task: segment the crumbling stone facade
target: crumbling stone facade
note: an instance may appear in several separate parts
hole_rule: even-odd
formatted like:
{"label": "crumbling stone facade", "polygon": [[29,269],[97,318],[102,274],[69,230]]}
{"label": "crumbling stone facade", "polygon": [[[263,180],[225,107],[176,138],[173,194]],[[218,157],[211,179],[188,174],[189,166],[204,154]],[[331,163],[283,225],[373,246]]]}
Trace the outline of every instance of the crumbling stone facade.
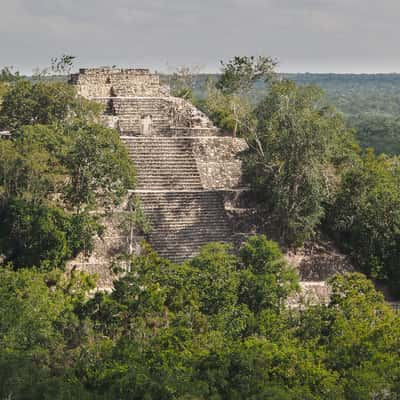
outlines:
{"label": "crumbling stone facade", "polygon": [[130,69],[108,68],[94,68],[92,69],[80,69],[79,74],[72,74],[70,82],[76,86],[79,93],[84,97],[91,98],[130,97],[139,97],[143,96],[147,97],[151,96],[158,97],[169,96],[169,88],[160,85],[160,80],[158,75],[152,74],[146,69]]}
{"label": "crumbling stone facade", "polygon": [[105,289],[111,285],[112,278],[109,274],[110,260],[119,254],[135,249],[140,239],[146,238],[159,254],[178,263],[195,255],[204,244],[215,241],[229,242],[238,237],[233,221],[231,205],[227,198],[234,199],[235,193],[245,190],[241,176],[241,162],[238,154],[247,148],[245,140],[236,138],[217,129],[205,115],[184,99],[172,97],[168,89],[160,84],[159,77],[146,70],[101,68],[80,70],[79,74],[72,75],[70,82],[76,86],[79,94],[104,105],[103,123],[118,130],[137,169],[137,188],[130,194],[139,199],[152,228],[146,236],[135,231],[134,244],[119,227],[124,210],[117,210],[112,221],[107,221],[107,229],[102,241],[98,240],[93,253],[86,258],[83,254],[69,265],[97,273],[100,279],[99,286]]}
{"label": "crumbling stone facade", "polygon": [[[107,229],[102,240],[98,239],[93,253],[88,257],[81,255],[70,263],[70,267],[80,268],[98,274],[100,289],[111,288],[112,280],[109,270],[111,260],[124,252],[136,251],[140,240],[146,238],[159,254],[176,262],[180,262],[197,254],[201,246],[212,241],[239,243],[250,234],[264,231],[257,219],[257,210],[251,206],[251,197],[242,179],[240,153],[247,149],[246,142],[216,128],[206,116],[187,101],[171,96],[168,88],[161,85],[159,77],[143,69],[126,69],[100,68],[95,69],[83,69],[71,76],[71,83],[76,86],[79,94],[102,104],[104,108],[103,123],[118,130],[136,167],[138,181],[136,189],[130,195],[140,200],[143,209],[150,222],[151,230],[145,235],[136,230],[133,236],[122,230],[120,222],[126,212],[126,207],[116,211],[112,220],[106,221]],[[324,281],[330,274],[348,269],[348,262],[339,253],[321,251],[319,255],[304,252],[301,257],[288,254],[288,260],[297,266],[303,279],[304,293],[309,297],[324,301],[329,297],[329,291]]]}

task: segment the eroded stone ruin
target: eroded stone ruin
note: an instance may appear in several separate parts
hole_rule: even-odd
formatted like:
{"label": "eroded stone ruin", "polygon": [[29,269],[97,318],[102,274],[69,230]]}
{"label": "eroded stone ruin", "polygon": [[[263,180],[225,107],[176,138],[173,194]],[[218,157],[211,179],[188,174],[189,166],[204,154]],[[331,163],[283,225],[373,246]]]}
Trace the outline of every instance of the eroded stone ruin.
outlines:
{"label": "eroded stone ruin", "polygon": [[[234,201],[243,191],[241,163],[237,155],[247,147],[245,141],[218,130],[207,117],[187,101],[171,96],[168,88],[160,84],[159,76],[142,69],[84,69],[71,77],[71,83],[76,85],[79,94],[104,105],[104,124],[118,130],[136,167],[137,173],[137,188],[131,194],[139,199],[151,226],[151,231],[145,237],[159,254],[176,262],[180,262],[197,254],[201,246],[210,242],[228,242],[236,240],[239,234],[232,223],[232,212],[238,212],[237,207],[233,207]],[[74,260],[75,265],[80,262],[85,270],[96,272],[101,278],[101,286],[106,287],[109,283],[107,278],[110,255],[125,252],[126,238],[122,237],[111,221],[104,241],[97,246],[93,255],[86,259]]]}
{"label": "eroded stone ruin", "polygon": [[[146,238],[159,254],[176,262],[180,262],[197,254],[201,246],[210,242],[238,242],[257,229],[251,222],[252,211],[245,202],[246,188],[242,181],[241,162],[238,156],[247,146],[244,140],[217,129],[207,117],[187,101],[171,96],[168,88],[160,84],[159,76],[143,69],[83,69],[71,77],[71,83],[76,85],[79,94],[104,105],[104,124],[118,130],[137,169],[137,189],[130,194],[140,199],[144,212],[151,224],[151,231],[146,236],[135,232],[134,245],[120,229],[115,219],[108,221],[107,233],[102,241],[98,241],[94,253],[87,258],[82,255],[71,263],[74,267],[97,273],[100,279],[99,288],[110,288],[112,280],[109,273],[110,260],[122,253],[133,250],[141,238]],[[289,260],[298,265],[303,276],[305,290],[319,298],[326,298],[327,290],[323,280],[346,263],[340,256],[321,261],[328,270],[324,270],[323,265],[315,264],[315,257],[311,256],[311,262],[307,261],[307,255],[303,255],[298,261],[295,256]]]}

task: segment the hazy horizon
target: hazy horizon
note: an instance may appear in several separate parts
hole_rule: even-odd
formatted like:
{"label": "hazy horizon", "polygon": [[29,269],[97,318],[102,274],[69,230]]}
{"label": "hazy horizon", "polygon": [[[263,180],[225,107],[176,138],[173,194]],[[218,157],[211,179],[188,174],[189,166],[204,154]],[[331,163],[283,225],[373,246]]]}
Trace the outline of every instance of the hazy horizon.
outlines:
{"label": "hazy horizon", "polygon": [[27,75],[35,68],[47,67],[51,58],[65,53],[77,56],[77,67],[86,67],[115,64],[122,67],[144,67],[162,72],[180,65],[202,65],[204,72],[214,73],[218,71],[219,60],[226,60],[236,55],[270,55],[280,62],[278,70],[285,73],[400,73],[400,52],[396,52],[397,39],[400,35],[400,2],[396,0],[383,0],[379,3],[371,0],[205,0],[201,2],[190,0],[115,0],[111,2],[103,0],[71,0],[67,2],[60,0],[1,0],[0,30],[1,66],[12,65]]}

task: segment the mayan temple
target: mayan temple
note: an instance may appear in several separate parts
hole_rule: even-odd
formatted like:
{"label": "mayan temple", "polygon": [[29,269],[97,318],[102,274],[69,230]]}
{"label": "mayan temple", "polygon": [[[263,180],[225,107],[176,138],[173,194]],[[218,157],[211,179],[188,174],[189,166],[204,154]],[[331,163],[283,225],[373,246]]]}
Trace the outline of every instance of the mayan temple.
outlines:
{"label": "mayan temple", "polygon": [[[237,155],[247,147],[245,141],[217,129],[207,117],[187,101],[171,96],[168,88],[160,84],[159,76],[142,69],[102,69],[83,69],[71,76],[71,83],[75,85],[79,94],[104,105],[104,124],[118,130],[121,138],[135,164],[137,172],[137,188],[132,194],[140,199],[143,209],[151,224],[151,231],[145,237],[159,254],[173,261],[180,262],[197,254],[201,246],[210,242],[230,242],[240,237],[237,227],[237,219],[234,215],[240,214],[236,199],[243,191],[241,176],[241,162]],[[89,259],[82,260],[85,270],[92,271],[103,277],[103,286],[107,286],[105,268],[109,261],[106,252],[117,254],[125,240],[110,226],[107,239]]]}
{"label": "mayan temple", "polygon": [[[137,231],[129,234],[120,229],[120,217],[107,220],[105,237],[98,239],[93,253],[88,256],[81,255],[69,263],[70,267],[82,269],[99,276],[99,288],[108,289],[113,285],[110,273],[110,261],[122,253],[139,251],[139,242],[145,238],[161,256],[176,262],[181,262],[195,255],[204,244],[211,242],[233,242],[238,244],[251,233],[262,232],[254,209],[250,207],[251,195],[242,181],[240,153],[247,148],[245,141],[217,129],[205,115],[185,100],[171,96],[169,88],[161,85],[159,76],[143,69],[98,68],[94,69],[83,69],[71,76],[71,83],[75,85],[79,94],[104,105],[103,121],[105,125],[117,129],[137,169],[137,187],[129,196],[139,199],[145,215],[151,226],[150,232],[145,234]],[[299,269],[303,289],[307,296],[320,300],[328,297],[325,281],[332,273],[348,271],[349,265],[345,257],[328,246],[316,246],[311,251],[288,255],[288,260]],[[126,208],[119,213],[124,220]]]}

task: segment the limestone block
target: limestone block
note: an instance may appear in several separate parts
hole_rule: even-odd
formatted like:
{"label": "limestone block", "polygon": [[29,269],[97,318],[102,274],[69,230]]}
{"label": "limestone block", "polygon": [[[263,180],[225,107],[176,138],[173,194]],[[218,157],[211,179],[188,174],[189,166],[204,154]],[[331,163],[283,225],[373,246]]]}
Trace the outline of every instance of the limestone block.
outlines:
{"label": "limestone block", "polygon": [[193,140],[193,151],[203,187],[205,189],[228,189],[237,188],[243,186],[242,181],[242,162],[238,155],[247,148],[247,144],[243,139],[228,137],[200,137]]}

